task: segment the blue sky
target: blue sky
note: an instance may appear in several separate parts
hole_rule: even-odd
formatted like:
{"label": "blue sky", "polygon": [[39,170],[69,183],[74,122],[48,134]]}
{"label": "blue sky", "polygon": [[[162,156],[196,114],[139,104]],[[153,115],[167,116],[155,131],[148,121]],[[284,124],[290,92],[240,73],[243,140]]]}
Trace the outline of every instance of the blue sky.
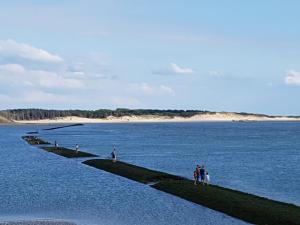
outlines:
{"label": "blue sky", "polygon": [[277,114],[300,115],[300,107],[297,100],[300,96],[300,56],[299,1],[247,1],[229,0],[219,1],[133,0],[81,0],[40,1],[36,0],[13,0],[0,3],[0,109],[30,107],[68,109],[89,109],[126,107],[131,108],[186,109],[199,109],[215,111],[229,111]]}

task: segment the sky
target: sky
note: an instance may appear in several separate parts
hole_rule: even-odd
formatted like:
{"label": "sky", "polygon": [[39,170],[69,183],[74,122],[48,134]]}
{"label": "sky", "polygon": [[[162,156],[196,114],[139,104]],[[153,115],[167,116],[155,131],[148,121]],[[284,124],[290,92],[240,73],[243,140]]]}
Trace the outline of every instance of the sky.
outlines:
{"label": "sky", "polygon": [[298,11],[300,7],[300,1],[253,0],[249,1],[237,0],[186,0],[105,0],[11,0],[0,2],[0,109],[22,108],[73,109],[127,108],[136,109],[191,109],[215,111],[246,112],[276,115],[300,115],[300,105],[297,100],[300,96],[300,15]]}

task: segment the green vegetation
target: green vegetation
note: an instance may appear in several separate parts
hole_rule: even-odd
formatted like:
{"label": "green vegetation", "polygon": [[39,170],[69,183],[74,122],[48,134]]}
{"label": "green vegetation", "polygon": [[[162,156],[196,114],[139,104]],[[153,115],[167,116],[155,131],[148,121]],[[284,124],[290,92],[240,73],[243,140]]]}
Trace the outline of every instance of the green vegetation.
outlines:
{"label": "green vegetation", "polygon": [[55,110],[33,109],[13,109],[7,110],[0,111],[0,115],[7,118],[14,120],[31,120],[50,119],[54,119],[60,117],[75,116],[87,118],[106,118],[110,116],[116,117],[129,116],[143,116],[147,115],[156,116],[162,116],[173,117],[177,116],[184,117],[191,117],[197,114],[204,113],[209,113],[208,111],[194,110],[166,110],[144,109],[137,109],[133,110],[129,109],[120,109],[112,110],[108,109],[90,110]]}
{"label": "green vegetation", "polygon": [[[128,109],[120,108],[115,110],[106,109],[92,110],[55,110],[33,109],[14,109],[4,110],[0,111],[0,120],[1,122],[1,117],[9,121],[12,120],[34,120],[49,119],[53,119],[61,117],[74,116],[86,118],[106,118],[110,116],[116,117],[129,116],[157,116],[173,118],[176,117],[180,117],[189,118],[196,115],[203,114],[215,114],[218,112],[212,112],[204,110],[168,110],[146,109]],[[241,112],[235,114],[245,116],[252,116],[272,118],[276,118],[276,116],[271,116],[263,114],[257,114]],[[300,118],[300,116],[288,116],[288,117],[296,119],[296,118]],[[220,113],[226,113],[225,111]]]}
{"label": "green vegetation", "polygon": [[64,157],[71,158],[89,157],[94,157],[98,156],[90,153],[89,153],[81,151],[78,151],[66,148],[62,147],[55,147],[52,146],[48,147],[41,147],[41,149],[45,150],[45,151],[53,153]]}
{"label": "green vegetation", "polygon": [[153,185],[154,188],[190,201],[224,213],[229,215],[254,224],[291,225],[300,224],[300,208],[294,205],[271,200],[253,195],[213,185],[205,186],[195,186],[192,181],[186,180],[180,181],[163,181]]}
{"label": "green vegetation", "polygon": [[41,145],[50,144],[50,143],[45,141],[40,138],[39,138],[36,136],[22,136],[22,140],[23,139],[31,145]]}
{"label": "green vegetation", "polygon": [[91,159],[93,160],[88,160],[84,162],[83,163],[97,168],[109,172],[125,177],[132,180],[146,184],[148,183],[157,182],[164,180],[172,179],[173,180],[180,180],[184,179],[184,178],[161,172],[147,169],[142,167],[137,166],[123,162],[118,161],[116,162],[112,162],[112,160],[102,159]]}
{"label": "green vegetation", "polygon": [[122,162],[113,162],[110,160],[95,159],[91,160],[88,160],[82,163],[91,166],[142,183],[147,184],[152,183],[151,187],[207,207],[219,211],[236,218],[255,224],[290,225],[300,225],[300,207],[290,204],[271,200],[257,196],[213,185],[205,186],[200,185],[196,186],[194,185],[192,180],[173,175],[152,170]]}
{"label": "green vegetation", "polygon": [[[51,152],[55,154],[69,158],[91,157],[97,157],[97,155],[81,151],[78,151],[62,147],[48,146],[39,147],[47,152]],[[50,145],[50,143],[45,141],[40,138],[39,138],[36,136],[22,136],[22,140],[23,139],[28,143],[31,145]]]}

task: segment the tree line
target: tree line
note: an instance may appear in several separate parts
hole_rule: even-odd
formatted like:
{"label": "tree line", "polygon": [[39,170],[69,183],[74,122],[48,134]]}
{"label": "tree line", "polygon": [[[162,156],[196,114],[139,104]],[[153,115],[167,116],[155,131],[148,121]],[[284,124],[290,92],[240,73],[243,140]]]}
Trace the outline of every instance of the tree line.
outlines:
{"label": "tree line", "polygon": [[[134,109],[120,108],[113,110],[109,109],[87,110],[55,110],[39,109],[31,108],[29,109],[16,109],[0,110],[0,116],[1,116],[9,120],[32,120],[53,119],[61,117],[75,116],[79,117],[88,118],[106,118],[112,116],[112,117],[133,116],[162,116],[171,118],[176,117],[181,117],[188,118],[194,116],[198,114],[217,114],[214,112],[203,110],[174,110],[142,109]],[[273,116],[262,114],[258,114],[242,112],[236,113],[236,114],[244,116],[250,115],[255,116],[273,118],[277,116]],[[293,118],[300,118],[299,116],[287,116]]]}
{"label": "tree line", "polygon": [[106,109],[92,110],[53,110],[37,109],[31,108],[33,109],[12,109],[4,110],[0,111],[0,115],[8,119],[13,120],[33,120],[50,119],[54,119],[59,117],[63,117],[74,116],[88,118],[106,118],[110,116],[116,117],[129,116],[146,116],[144,115],[155,116],[177,117],[184,117],[186,118],[191,117],[197,114],[206,113],[214,113],[209,111],[197,110],[168,110],[146,109],[133,109],[119,108],[115,110]]}

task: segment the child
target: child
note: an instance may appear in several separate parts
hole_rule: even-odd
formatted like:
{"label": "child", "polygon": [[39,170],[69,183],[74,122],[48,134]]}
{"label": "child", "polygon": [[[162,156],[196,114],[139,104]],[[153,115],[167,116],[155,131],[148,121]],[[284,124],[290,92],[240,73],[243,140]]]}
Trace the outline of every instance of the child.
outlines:
{"label": "child", "polygon": [[210,177],[207,171],[206,174],[206,185],[209,185],[210,181]]}
{"label": "child", "polygon": [[199,180],[199,173],[197,169],[197,167],[194,172],[194,185],[198,185],[197,184]]}
{"label": "child", "polygon": [[199,165],[197,165],[194,172],[194,185],[197,185],[199,182],[199,174],[200,176],[199,171]]}

